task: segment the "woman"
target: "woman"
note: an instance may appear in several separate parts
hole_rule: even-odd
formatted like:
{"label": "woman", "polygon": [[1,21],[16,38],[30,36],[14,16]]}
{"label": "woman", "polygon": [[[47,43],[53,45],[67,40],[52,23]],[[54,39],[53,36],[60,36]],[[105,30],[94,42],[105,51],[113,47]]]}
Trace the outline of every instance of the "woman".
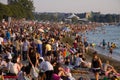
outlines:
{"label": "woman", "polygon": [[95,75],[95,79],[98,80],[99,80],[99,73],[102,67],[102,63],[100,58],[98,57],[97,52],[94,52],[93,54],[92,63],[92,67],[91,65],[94,75]]}
{"label": "woman", "polygon": [[10,74],[18,75],[19,71],[20,72],[23,65],[22,64],[20,61],[20,56],[16,56],[14,57],[13,58],[13,63],[9,62],[8,65],[9,70],[10,68]]}
{"label": "woman", "polygon": [[29,61],[29,65],[27,66],[28,72],[26,73],[30,73],[32,77],[32,79],[38,80],[36,79],[38,79],[38,75],[39,71],[37,67],[37,55],[35,54],[37,54],[35,50],[33,49],[35,48],[30,47],[29,52],[27,55],[27,57]]}
{"label": "woman", "polygon": [[106,64],[104,64],[103,68],[105,72],[105,75],[108,76],[109,76],[110,73],[112,73],[116,75],[119,75],[119,73],[115,70],[113,66],[109,64],[109,61],[107,59]]}
{"label": "woman", "polygon": [[[58,63],[54,66],[53,79],[53,80],[59,80],[60,78],[64,80],[68,80],[68,74],[67,76],[66,72],[60,63]],[[58,79],[56,79],[56,78],[57,78]]]}

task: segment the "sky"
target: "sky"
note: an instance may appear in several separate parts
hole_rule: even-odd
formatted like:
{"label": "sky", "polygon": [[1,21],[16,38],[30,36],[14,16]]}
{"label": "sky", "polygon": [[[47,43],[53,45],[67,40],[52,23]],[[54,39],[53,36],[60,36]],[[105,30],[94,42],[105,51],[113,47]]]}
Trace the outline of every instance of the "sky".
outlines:
{"label": "sky", "polygon": [[[37,12],[61,12],[70,13],[68,12],[73,13],[78,13],[89,12],[93,11],[94,12],[100,12],[104,14],[109,14],[107,13],[115,14],[113,13],[120,14],[120,0],[33,0],[34,5],[36,13]],[[8,0],[0,0],[0,2],[3,1],[1,2],[5,2]]]}

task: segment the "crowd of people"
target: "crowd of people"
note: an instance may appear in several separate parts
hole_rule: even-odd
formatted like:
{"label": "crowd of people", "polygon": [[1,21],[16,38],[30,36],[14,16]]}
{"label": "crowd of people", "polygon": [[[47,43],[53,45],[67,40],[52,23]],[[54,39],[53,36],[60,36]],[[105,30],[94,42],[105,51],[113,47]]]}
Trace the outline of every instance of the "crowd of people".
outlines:
{"label": "crowd of people", "polygon": [[[4,76],[17,76],[17,80],[76,80],[72,75],[70,71],[71,69],[75,69],[81,67],[87,68],[91,68],[91,64],[94,68],[99,68],[99,62],[95,61],[94,59],[90,62],[86,61],[86,59],[84,55],[87,51],[89,45],[85,37],[81,35],[76,35],[79,32],[86,32],[89,30],[95,29],[96,23],[92,24],[91,23],[87,25],[83,24],[76,24],[78,25],[72,24],[68,24],[62,23],[64,24],[56,23],[46,23],[30,22],[19,20],[14,20],[9,24],[6,22],[0,22],[0,76],[1,74],[0,79],[4,80]],[[71,46],[66,42],[62,42],[62,38],[69,36],[69,37],[73,35],[74,33],[75,35],[75,40],[74,38],[73,46]],[[70,27],[71,31],[70,32],[62,30],[63,26],[64,28],[65,26]],[[95,70],[93,71],[95,74],[96,80],[98,80],[98,74],[99,70]],[[98,65],[94,65],[94,63],[98,63]],[[96,59],[96,56],[93,57]],[[100,60],[101,59],[97,60],[100,61]]]}

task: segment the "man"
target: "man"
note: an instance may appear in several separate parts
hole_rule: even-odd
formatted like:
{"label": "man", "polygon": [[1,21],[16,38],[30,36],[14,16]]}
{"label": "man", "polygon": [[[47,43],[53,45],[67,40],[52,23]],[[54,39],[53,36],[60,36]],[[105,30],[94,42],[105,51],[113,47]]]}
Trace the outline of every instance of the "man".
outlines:
{"label": "man", "polygon": [[0,37],[0,55],[2,53],[2,49],[3,39],[4,38]]}
{"label": "man", "polygon": [[51,63],[49,62],[49,58],[47,57],[45,57],[45,62],[44,60],[41,64],[41,66],[42,64],[41,69],[44,70],[44,71],[46,75],[46,80],[51,80],[53,72],[53,67]]}
{"label": "man", "polygon": [[24,39],[22,48],[23,52],[22,56],[23,54],[23,61],[27,60],[27,53],[29,49],[29,42],[26,40],[28,39]]}

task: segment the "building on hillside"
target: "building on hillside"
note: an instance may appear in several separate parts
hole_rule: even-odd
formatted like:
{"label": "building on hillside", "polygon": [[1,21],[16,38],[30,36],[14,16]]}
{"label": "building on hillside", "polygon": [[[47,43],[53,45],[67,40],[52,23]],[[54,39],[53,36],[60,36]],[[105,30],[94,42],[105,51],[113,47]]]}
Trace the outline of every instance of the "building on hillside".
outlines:
{"label": "building on hillside", "polygon": [[73,13],[70,15],[66,18],[65,17],[65,21],[70,22],[88,22],[88,19],[86,18],[81,18],[75,14]]}
{"label": "building on hillside", "polygon": [[71,13],[73,14],[67,17],[69,19],[75,18],[79,20],[80,18],[76,15],[73,13]]}

